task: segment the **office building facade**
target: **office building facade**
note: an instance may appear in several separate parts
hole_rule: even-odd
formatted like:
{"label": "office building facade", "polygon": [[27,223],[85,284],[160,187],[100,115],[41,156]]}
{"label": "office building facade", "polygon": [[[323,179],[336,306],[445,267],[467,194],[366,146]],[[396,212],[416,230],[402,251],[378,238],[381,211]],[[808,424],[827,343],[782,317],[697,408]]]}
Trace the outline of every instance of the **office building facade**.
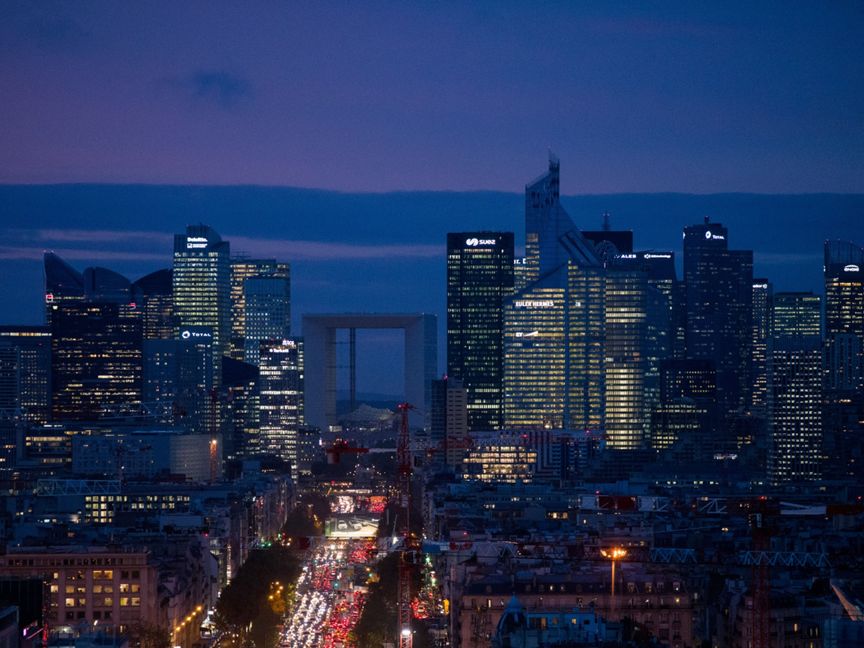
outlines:
{"label": "office building facade", "polygon": [[229,285],[230,275],[229,243],[225,241],[210,227],[203,225],[189,225],[184,234],[175,234],[172,279],[175,323],[178,334],[181,327],[200,326],[209,328],[213,333],[214,381],[219,381],[221,368],[221,357],[228,351],[231,322]]}
{"label": "office building facade", "polygon": [[503,423],[503,300],[512,295],[514,282],[513,265],[514,238],[512,233],[492,232],[465,232],[447,234],[447,374],[462,382],[467,394],[468,425],[471,430],[499,430]]}
{"label": "office building facade", "polygon": [[54,420],[89,420],[125,414],[137,410],[141,405],[142,373],[142,335],[140,314],[131,304],[82,302],[64,304],[54,311],[51,318],[52,416]]}
{"label": "office building facade", "polygon": [[299,428],[304,425],[304,364],[303,341],[296,339],[286,339],[262,345],[261,349],[259,369],[259,390],[260,394],[259,417],[260,422],[259,447],[261,452],[275,455],[289,462],[295,472],[297,468],[297,441]]}
{"label": "office building facade", "polygon": [[585,239],[559,203],[559,162],[553,157],[546,174],[526,187],[526,255],[524,277],[528,283],[504,303],[505,405],[505,427],[517,429],[531,428],[604,429],[605,363],[605,270],[591,243]]}
{"label": "office building facade", "polygon": [[38,424],[50,421],[51,415],[51,335],[49,327],[33,326],[0,326],[0,352],[4,349],[15,350],[17,355],[18,375],[17,402],[22,420]]}
{"label": "office building facade", "polygon": [[257,366],[262,342],[284,339],[290,335],[290,286],[288,277],[272,276],[256,276],[247,278],[244,283],[244,361]]}
{"label": "office building facade", "polygon": [[712,223],[706,218],[705,223],[684,227],[684,272],[686,315],[686,353],[689,358],[713,360],[717,373],[718,400],[723,414],[734,411],[747,411],[750,406],[752,352],[753,282],[753,251],[735,251],[728,248],[728,229],[718,223]]}
{"label": "office building facade", "polygon": [[772,312],[773,327],[769,351],[769,364],[768,375],[770,426],[768,465],[769,479],[774,483],[818,479],[822,473],[822,365],[821,298],[811,293],[786,293],[774,294]]}
{"label": "office building facade", "polygon": [[240,257],[231,258],[230,269],[231,334],[230,349],[228,355],[237,360],[246,360],[246,294],[245,283],[247,279],[258,277],[277,277],[285,280],[287,285],[287,292],[284,305],[278,307],[287,312],[286,318],[288,325],[285,335],[290,334],[290,264],[283,262],[278,262],[274,259],[252,259]]}

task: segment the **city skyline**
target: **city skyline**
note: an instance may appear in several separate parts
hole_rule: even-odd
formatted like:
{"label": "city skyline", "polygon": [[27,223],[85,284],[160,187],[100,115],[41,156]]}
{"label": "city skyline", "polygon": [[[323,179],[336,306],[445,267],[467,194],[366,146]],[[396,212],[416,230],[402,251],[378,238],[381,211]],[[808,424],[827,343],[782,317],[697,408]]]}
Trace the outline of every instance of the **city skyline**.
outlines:
{"label": "city skyline", "polygon": [[[446,294],[441,288],[446,276],[446,233],[471,229],[514,231],[517,255],[524,255],[523,193],[458,193],[346,194],[285,189],[80,186],[30,187],[0,187],[0,267],[9,280],[0,285],[0,295],[6,305],[0,324],[39,324],[43,319],[41,256],[50,248],[80,271],[86,265],[107,266],[134,280],[170,265],[174,233],[195,222],[212,225],[239,255],[287,260],[292,264],[292,331],[298,331],[303,312],[364,311],[433,312],[439,317],[439,366],[444,367]],[[736,194],[709,196],[678,194],[579,196],[569,195],[568,160],[562,161],[562,202],[582,231],[599,229],[605,212],[610,212],[613,229],[632,230],[637,248],[674,251],[679,277],[683,273],[681,229],[702,221],[706,214],[729,228],[733,248],[754,250],[754,275],[767,278],[781,291],[809,290],[822,294],[823,240],[853,238],[864,203],[864,195],[773,196]],[[360,390],[400,394],[401,361],[392,352],[400,346],[393,333],[363,330],[358,352]],[[366,389],[370,384],[390,381],[386,390]],[[239,213],[255,215],[247,220],[234,218]],[[404,219],[404,213],[417,213],[416,219]],[[10,221],[28,226],[1,226]],[[526,169],[525,180],[531,179],[532,169]],[[287,213],[291,227],[284,226]]]}
{"label": "city skyline", "polygon": [[598,648],[859,648],[864,645],[864,204],[864,5],[859,0],[728,3],[444,1],[293,2],[0,0],[0,541],[0,646],[90,648]]}

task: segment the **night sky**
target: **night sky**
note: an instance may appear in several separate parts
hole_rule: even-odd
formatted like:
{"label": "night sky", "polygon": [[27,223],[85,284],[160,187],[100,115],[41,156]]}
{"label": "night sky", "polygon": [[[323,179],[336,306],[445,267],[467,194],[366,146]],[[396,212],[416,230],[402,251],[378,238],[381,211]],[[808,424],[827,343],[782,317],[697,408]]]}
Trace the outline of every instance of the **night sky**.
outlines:
{"label": "night sky", "polygon": [[[635,229],[638,247],[679,250],[681,227],[708,215],[729,225],[733,247],[756,249],[757,273],[767,275],[782,289],[819,289],[822,239],[832,237],[864,241],[864,4],[859,2],[719,3],[377,3],[13,2],[0,0],[0,185],[0,231],[0,323],[35,323],[41,316],[41,253],[53,248],[77,267],[105,265],[135,277],[170,264],[171,235],[193,221],[210,223],[232,241],[233,250],[287,259],[294,264],[294,321],[311,311],[428,311],[438,313],[443,349],[444,238],[447,231],[477,228],[512,230],[522,245],[522,187],[544,169],[549,148],[561,157],[564,203],[582,228],[597,228],[603,211],[613,211],[613,225]],[[361,350],[361,390],[398,392],[400,371],[391,336],[370,334]],[[266,185],[271,187],[135,187],[127,185]],[[698,194],[745,192],[773,195],[672,195],[659,192]]]}

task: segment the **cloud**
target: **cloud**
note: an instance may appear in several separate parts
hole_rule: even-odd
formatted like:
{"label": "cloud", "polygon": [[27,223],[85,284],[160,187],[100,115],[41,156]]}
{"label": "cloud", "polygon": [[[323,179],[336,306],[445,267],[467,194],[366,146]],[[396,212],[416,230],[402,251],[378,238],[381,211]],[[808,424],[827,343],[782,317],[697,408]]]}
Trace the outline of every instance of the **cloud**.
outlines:
{"label": "cloud", "polygon": [[198,70],[186,76],[164,79],[161,84],[174,89],[186,96],[195,103],[208,103],[223,109],[233,109],[242,103],[251,99],[253,95],[251,82],[246,78],[235,75],[223,70]]}
{"label": "cloud", "polygon": [[[163,244],[173,242],[173,234],[153,231],[119,231],[111,230],[42,229],[38,230],[16,230],[37,240],[46,241],[75,243],[79,242],[90,243],[100,243],[107,242],[116,243],[122,240],[125,243],[133,241]],[[14,235],[16,229],[9,232]]]}
{"label": "cloud", "polygon": [[766,265],[810,265],[814,263],[821,263],[823,257],[821,254],[807,253],[778,253],[754,252],[754,262]]}
{"label": "cloud", "polygon": [[237,236],[226,236],[225,239],[231,242],[232,250],[245,252],[268,257],[276,257],[290,261],[299,260],[350,260],[405,258],[443,258],[446,249],[441,245],[419,244],[375,245],[361,245],[344,243],[280,239],[268,239]]}
{"label": "cloud", "polygon": [[67,260],[102,261],[170,261],[170,255],[144,252],[119,251],[87,248],[53,248],[49,250],[43,247],[27,246],[0,246],[0,260],[28,260],[41,261],[45,252],[50,250]]}
{"label": "cloud", "polygon": [[[173,235],[165,232],[141,230],[28,229],[10,229],[5,231],[5,240],[22,243],[39,242],[43,247],[27,245],[0,247],[0,258],[40,258],[43,250],[60,243],[66,246],[80,244],[87,247],[68,247],[53,250],[61,255],[73,259],[93,259],[162,260],[170,263]],[[263,257],[272,257],[289,261],[324,261],[420,258],[443,258],[446,249],[440,245],[415,243],[397,244],[363,244],[223,235],[223,239],[230,242],[232,251]],[[136,250],[129,249],[136,242]],[[123,250],[112,249],[122,245]]]}

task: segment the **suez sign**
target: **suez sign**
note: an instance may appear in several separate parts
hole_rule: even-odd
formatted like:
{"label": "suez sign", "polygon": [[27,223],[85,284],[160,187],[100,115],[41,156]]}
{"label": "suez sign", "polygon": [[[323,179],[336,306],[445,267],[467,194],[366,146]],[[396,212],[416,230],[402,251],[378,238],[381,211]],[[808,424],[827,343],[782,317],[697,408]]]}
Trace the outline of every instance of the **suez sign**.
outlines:
{"label": "suez sign", "polygon": [[489,246],[493,246],[497,244],[497,239],[481,239],[472,237],[465,240],[465,245],[468,247]]}
{"label": "suez sign", "polygon": [[186,241],[186,245],[187,249],[202,249],[207,247],[208,243],[207,238],[203,237],[187,237]]}

